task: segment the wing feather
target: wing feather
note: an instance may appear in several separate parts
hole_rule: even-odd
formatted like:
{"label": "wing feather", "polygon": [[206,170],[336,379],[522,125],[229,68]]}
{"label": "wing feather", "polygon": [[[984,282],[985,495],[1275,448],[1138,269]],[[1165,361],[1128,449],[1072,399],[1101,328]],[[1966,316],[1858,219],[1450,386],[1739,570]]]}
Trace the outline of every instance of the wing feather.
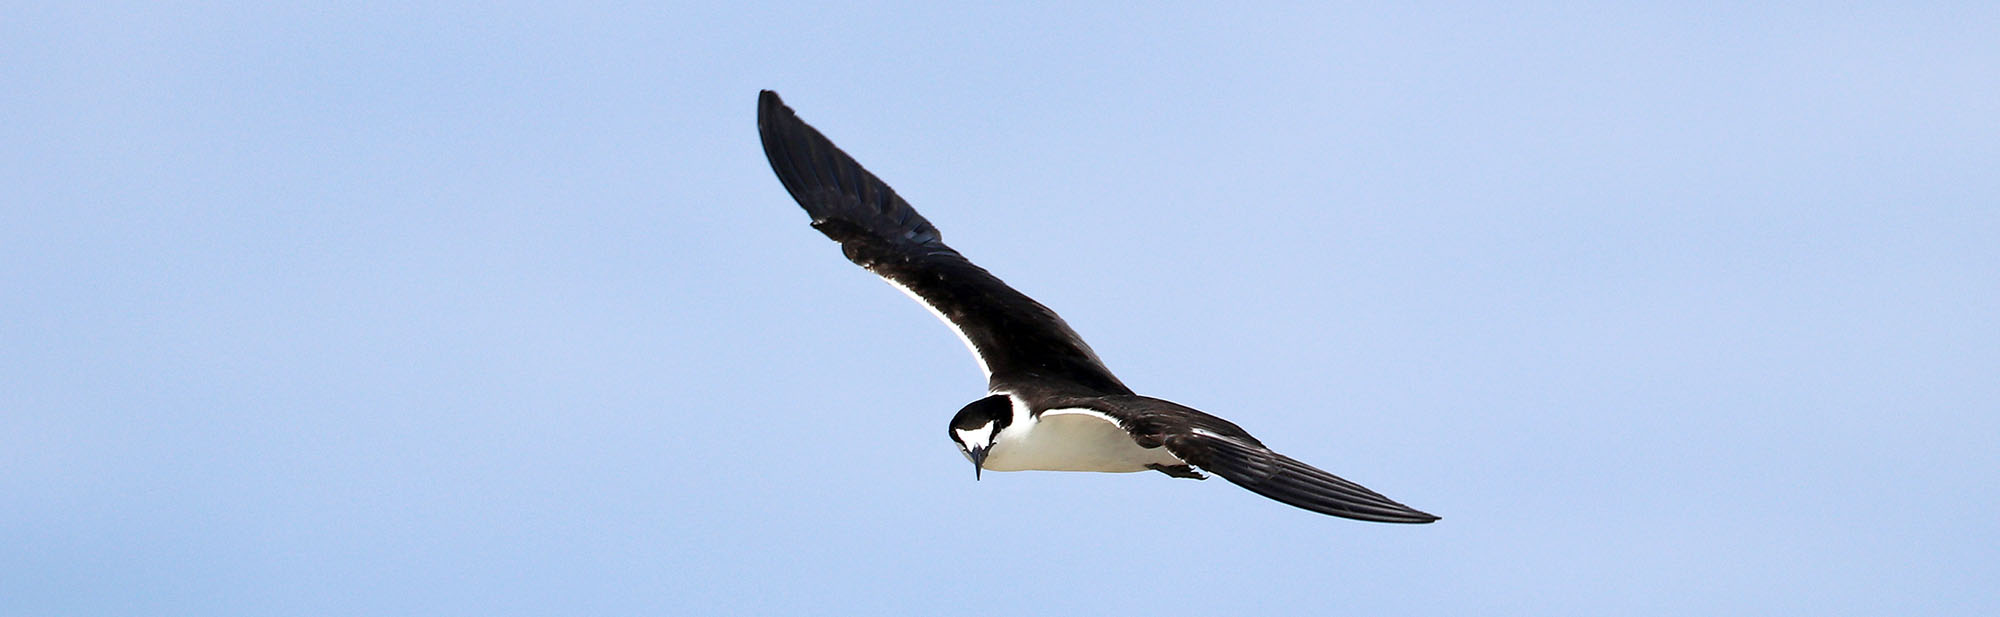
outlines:
{"label": "wing feather", "polygon": [[1399,523],[1427,523],[1438,520],[1436,516],[1413,509],[1362,486],[1253,443],[1203,430],[1167,437],[1164,442],[1169,451],[1199,468],[1263,496],[1301,508],[1329,515],[1368,521]]}
{"label": "wing feather", "polygon": [[759,101],[758,122],[763,146],[773,170],[794,199],[810,215],[813,227],[841,245],[844,256],[909,294],[944,321],[969,346],[992,386],[1032,379],[1062,379],[1100,394],[1131,394],[1094,353],[1052,310],[1021,294],[944,243],[938,230],[889,187],[794,113],[773,91],[762,91]]}
{"label": "wing feather", "polygon": [[1359,520],[1400,523],[1430,523],[1439,517],[1408,507],[1360,485],[1273,451],[1241,428],[1227,420],[1170,401],[1140,396],[1098,398],[1104,412],[1113,417],[1144,447],[1163,446],[1176,457],[1205,472],[1213,474],[1260,495],[1310,511]]}

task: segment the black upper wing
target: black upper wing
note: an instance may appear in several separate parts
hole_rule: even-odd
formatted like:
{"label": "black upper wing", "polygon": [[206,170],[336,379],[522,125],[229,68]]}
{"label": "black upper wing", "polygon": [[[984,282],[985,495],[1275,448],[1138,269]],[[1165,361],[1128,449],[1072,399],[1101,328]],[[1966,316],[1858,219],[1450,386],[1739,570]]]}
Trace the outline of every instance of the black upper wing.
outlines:
{"label": "black upper wing", "polygon": [[1168,438],[1166,443],[1169,450],[1198,468],[1213,473],[1249,490],[1278,501],[1323,514],[1368,521],[1399,523],[1430,523],[1439,518],[1406,506],[1362,486],[1263,447],[1231,437],[1195,432]]}
{"label": "black upper wing", "polygon": [[992,385],[1024,378],[1060,378],[1104,395],[1131,393],[1101,362],[1091,349],[1052,311],[1015,290],[943,243],[938,231],[890,188],[794,113],[773,91],[763,91],[759,98],[758,123],[763,146],[773,170],[795,200],[809,213],[814,227],[840,244],[846,257],[903,290],[945,320],[972,350]]}
{"label": "black upper wing", "polygon": [[1172,402],[1138,395],[1104,398],[1103,411],[1117,419],[1143,447],[1164,446],[1177,457],[1195,467],[1274,500],[1319,513],[1367,521],[1399,523],[1430,523],[1439,517],[1410,508],[1362,486],[1273,451],[1231,422]]}

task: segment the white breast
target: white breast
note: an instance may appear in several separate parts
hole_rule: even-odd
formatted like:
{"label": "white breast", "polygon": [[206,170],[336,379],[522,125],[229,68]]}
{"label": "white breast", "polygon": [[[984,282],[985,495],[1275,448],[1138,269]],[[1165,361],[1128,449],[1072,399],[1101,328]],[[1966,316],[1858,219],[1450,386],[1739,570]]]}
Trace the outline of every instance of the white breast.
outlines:
{"label": "white breast", "polygon": [[983,465],[985,469],[997,471],[1039,470],[1109,472],[1118,473],[1146,471],[1149,464],[1173,466],[1186,464],[1162,448],[1143,449],[1106,414],[1088,409],[1058,409],[1046,411],[1037,418],[1025,417],[1026,413],[1017,413],[1015,421],[1000,432]]}

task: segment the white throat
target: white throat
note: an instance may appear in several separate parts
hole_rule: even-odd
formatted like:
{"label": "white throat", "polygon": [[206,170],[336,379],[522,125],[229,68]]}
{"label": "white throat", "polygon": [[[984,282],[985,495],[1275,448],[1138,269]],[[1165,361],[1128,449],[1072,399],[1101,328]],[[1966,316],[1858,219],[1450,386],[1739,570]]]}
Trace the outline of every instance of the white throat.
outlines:
{"label": "white throat", "polygon": [[980,448],[988,445],[992,437],[994,422],[990,421],[975,429],[954,429],[955,434],[961,444],[968,448]]}

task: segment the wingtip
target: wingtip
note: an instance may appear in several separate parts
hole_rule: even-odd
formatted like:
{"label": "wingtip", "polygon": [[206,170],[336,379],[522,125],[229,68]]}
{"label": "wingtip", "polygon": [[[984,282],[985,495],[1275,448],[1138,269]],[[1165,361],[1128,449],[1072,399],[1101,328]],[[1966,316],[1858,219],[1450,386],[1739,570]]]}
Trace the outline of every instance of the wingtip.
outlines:
{"label": "wingtip", "polygon": [[1331,516],[1381,523],[1423,524],[1441,520],[1437,516],[1414,509],[1358,484],[1265,448],[1230,437],[1198,434],[1207,447],[1205,469],[1257,494],[1299,508]]}
{"label": "wingtip", "polygon": [[1440,521],[1441,517],[1396,504],[1397,508],[1384,510],[1380,509],[1361,510],[1348,508],[1323,506],[1318,507],[1308,506],[1293,503],[1293,505],[1322,514],[1368,522],[1395,524],[1428,524]]}
{"label": "wingtip", "polygon": [[785,105],[777,93],[771,90],[761,90],[758,102],[758,123],[761,128],[770,126],[770,122],[781,113],[790,112],[789,108]]}
{"label": "wingtip", "polygon": [[1380,522],[1410,524],[1427,524],[1439,521],[1441,517],[1396,502],[1390,501],[1402,510],[1393,518],[1396,520],[1384,520]]}
{"label": "wingtip", "polygon": [[1329,507],[1322,505],[1318,507],[1293,504],[1303,509],[1327,515],[1368,522],[1395,524],[1428,524],[1440,521],[1441,517],[1403,506],[1387,510],[1377,509],[1361,510],[1338,507]]}
{"label": "wingtip", "polygon": [[1441,517],[1427,513],[1417,511],[1416,516],[1412,516],[1411,519],[1403,522],[1410,524],[1430,524],[1441,520]]}

